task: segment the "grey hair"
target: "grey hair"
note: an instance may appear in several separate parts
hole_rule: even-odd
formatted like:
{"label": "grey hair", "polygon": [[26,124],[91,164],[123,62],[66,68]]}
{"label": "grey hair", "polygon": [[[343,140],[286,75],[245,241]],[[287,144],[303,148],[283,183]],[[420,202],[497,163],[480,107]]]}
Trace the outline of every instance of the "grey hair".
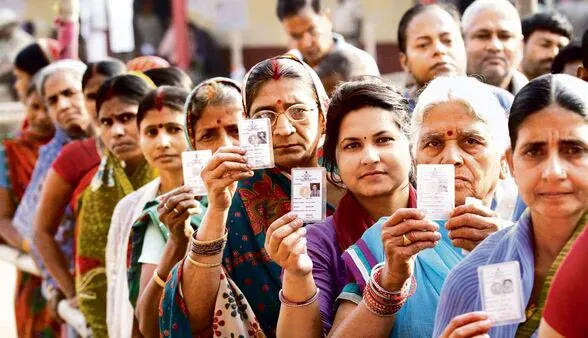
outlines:
{"label": "grey hair", "polygon": [[468,31],[469,27],[472,25],[474,20],[480,11],[488,9],[503,13],[506,15],[510,16],[518,22],[519,22],[519,28],[517,33],[522,34],[522,28],[520,16],[516,8],[510,1],[506,0],[476,0],[467,7],[463,14],[461,22],[462,30],[464,33]]}
{"label": "grey hair", "polygon": [[489,145],[502,154],[508,149],[510,142],[508,127],[508,121],[503,109],[498,100],[489,87],[472,77],[450,77],[442,76],[434,79],[427,85],[420,95],[412,116],[411,127],[411,142],[413,155],[415,155],[422,125],[425,115],[435,106],[449,102],[459,102],[468,108],[474,118],[488,126],[492,144]]}
{"label": "grey hair", "polygon": [[51,76],[60,71],[68,71],[76,77],[79,77],[80,83],[80,89],[81,87],[81,82],[83,75],[86,70],[87,66],[82,62],[77,60],[69,59],[65,59],[54,62],[43,68],[35,75],[34,84],[35,82],[36,91],[42,96],[44,96],[44,85],[47,79]]}

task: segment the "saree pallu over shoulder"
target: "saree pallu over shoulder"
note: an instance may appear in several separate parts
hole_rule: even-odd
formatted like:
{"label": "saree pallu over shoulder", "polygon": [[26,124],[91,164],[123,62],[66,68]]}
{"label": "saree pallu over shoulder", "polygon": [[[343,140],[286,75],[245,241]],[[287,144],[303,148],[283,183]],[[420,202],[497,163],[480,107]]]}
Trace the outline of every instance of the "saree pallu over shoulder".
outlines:
{"label": "saree pallu over shoulder", "polygon": [[[416,256],[413,274],[417,283],[417,290],[406,302],[396,316],[395,322],[390,337],[428,337],[432,335],[436,309],[443,283],[450,270],[462,260],[463,256],[460,249],[453,246],[443,222],[439,222],[439,231],[443,237],[435,248],[424,250]],[[372,269],[377,264],[385,261],[385,254],[381,238],[382,225],[388,217],[381,219],[366,231],[360,239],[343,253],[342,258],[344,259],[349,276],[353,283],[346,285],[339,299],[352,301],[357,304],[361,301],[364,288],[369,281]]]}
{"label": "saree pallu over shoulder", "polygon": [[[481,298],[479,293],[477,267],[485,265],[494,264],[512,261],[518,261],[520,266],[524,301],[528,307],[534,283],[534,248],[532,221],[528,209],[521,217],[516,225],[502,230],[488,237],[449,274],[443,289],[436,316],[434,336],[438,336],[455,316],[469,312],[481,310]],[[576,227],[573,234],[555,260],[543,285],[535,312],[523,323],[493,327],[488,334],[493,337],[537,337],[537,329],[541,316],[545,298],[556,270],[563,259],[587,223],[587,216],[585,215]]]}
{"label": "saree pallu over shoulder", "polygon": [[153,180],[156,176],[155,171],[144,162],[137,168],[131,177],[127,176],[120,161],[108,152],[90,186],[83,194],[77,234],[76,281],[76,288],[81,310],[92,329],[95,337],[107,337],[106,318],[106,299],[107,287],[105,263],[105,251],[113,211],[116,205],[123,197]]}

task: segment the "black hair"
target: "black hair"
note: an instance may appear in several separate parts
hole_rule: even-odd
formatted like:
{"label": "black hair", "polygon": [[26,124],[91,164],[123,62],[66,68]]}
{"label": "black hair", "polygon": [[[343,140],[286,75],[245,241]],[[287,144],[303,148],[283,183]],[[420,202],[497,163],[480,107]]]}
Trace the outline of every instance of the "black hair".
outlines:
{"label": "black hair", "polygon": [[171,86],[162,86],[153,90],[142,99],[139,105],[136,119],[138,127],[141,122],[149,111],[154,110],[160,111],[164,107],[180,112],[183,112],[184,105],[189,93],[182,88]]}
{"label": "black hair", "polygon": [[444,3],[440,4],[431,4],[427,5],[419,4],[413,6],[404,13],[400,20],[397,33],[397,37],[398,45],[400,52],[406,53],[407,35],[407,31],[408,27],[414,18],[418,15],[422,13],[431,8],[439,8],[445,11],[449,14],[455,19],[456,23],[459,28],[460,22],[460,15],[458,11],[455,6],[449,3]]}
{"label": "black hair", "polygon": [[84,89],[93,76],[98,75],[102,75],[106,77],[110,77],[121,74],[125,72],[126,68],[125,64],[123,62],[116,59],[107,60],[91,63],[89,63],[87,68],[83,75],[82,80],[82,87]]}
{"label": "black hair", "polygon": [[546,74],[531,81],[518,92],[511,107],[508,124],[511,143],[511,149],[515,149],[519,129],[521,125],[528,117],[553,104],[556,104],[564,108],[585,118],[588,116],[588,101],[584,98],[588,89],[588,83],[574,77],[564,74]]}
{"label": "black hair", "polygon": [[570,39],[572,38],[573,28],[568,19],[560,13],[553,11],[543,12],[532,14],[522,19],[521,23],[522,25],[522,32],[524,36],[525,43],[535,31],[548,31],[555,34],[563,36]]}
{"label": "black hair", "polygon": [[102,104],[107,101],[115,97],[117,97],[126,102],[139,104],[143,98],[147,95],[152,88],[141,78],[134,75],[126,74],[124,75],[119,75],[112,77],[105,81],[98,91],[96,101],[96,110],[99,115]]}
{"label": "black hair", "polygon": [[588,68],[588,30],[586,30],[583,35],[582,38],[582,58],[583,66],[584,68]]}
{"label": "black hair", "polygon": [[582,61],[582,50],[580,44],[576,43],[577,42],[572,42],[566,46],[561,49],[554,59],[552,65],[551,69],[551,73],[557,74],[559,73],[563,73],[566,64],[576,61]]}
{"label": "black hair", "polygon": [[321,14],[321,0],[278,0],[276,12],[279,19],[281,21],[288,17],[294,16],[298,14],[301,10],[308,6],[310,6],[316,14]]}
{"label": "black hair", "polygon": [[31,76],[35,74],[40,70],[50,64],[51,61],[48,56],[38,43],[32,43],[21,50],[17,55],[14,62],[14,66],[18,69],[26,73]]}
{"label": "black hair", "polygon": [[352,111],[360,109],[364,107],[375,107],[384,109],[391,112],[394,115],[396,124],[402,133],[408,138],[409,122],[408,101],[391,85],[381,80],[375,79],[369,79],[365,80],[353,81],[341,84],[334,92],[330,102],[327,114],[328,117],[326,125],[326,136],[323,148],[324,154],[324,165],[328,173],[327,177],[330,182],[336,185],[342,186],[342,182],[336,173],[337,171],[336,154],[337,144],[339,137],[341,124],[346,115]]}
{"label": "black hair", "polygon": [[352,54],[345,50],[337,50],[329,53],[323,58],[319,64],[316,69],[317,74],[321,80],[322,79],[329,76],[338,75],[345,81],[349,80],[351,76],[352,72],[353,62],[354,62]]}
{"label": "black hair", "polygon": [[156,86],[172,86],[181,88],[188,91],[193,87],[193,83],[190,77],[184,71],[179,68],[175,67],[167,67],[163,68],[150,69],[143,73],[152,80]]}

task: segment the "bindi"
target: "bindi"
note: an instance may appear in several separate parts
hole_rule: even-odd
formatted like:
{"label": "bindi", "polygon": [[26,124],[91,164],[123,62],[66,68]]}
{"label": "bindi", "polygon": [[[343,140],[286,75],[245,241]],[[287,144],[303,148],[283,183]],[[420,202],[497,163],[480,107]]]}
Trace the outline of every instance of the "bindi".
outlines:
{"label": "bindi", "polygon": [[453,131],[447,131],[447,135],[450,136],[454,135],[453,134]]}
{"label": "bindi", "polygon": [[282,110],[283,110],[283,101],[279,99],[276,102],[276,106]]}
{"label": "bindi", "polygon": [[164,127],[163,124],[158,124],[158,128],[161,129]]}
{"label": "bindi", "polygon": [[218,124],[221,124],[221,120],[216,120],[217,125]]}

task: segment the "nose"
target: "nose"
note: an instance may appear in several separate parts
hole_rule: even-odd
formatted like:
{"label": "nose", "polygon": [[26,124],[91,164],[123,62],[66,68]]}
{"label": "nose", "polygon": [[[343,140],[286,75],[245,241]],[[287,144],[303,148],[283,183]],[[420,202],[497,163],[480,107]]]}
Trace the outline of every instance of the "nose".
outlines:
{"label": "nose", "polygon": [[435,55],[439,54],[443,55],[447,54],[447,50],[448,50],[447,46],[439,39],[437,39],[434,43],[434,51]]}
{"label": "nose", "polygon": [[561,159],[558,154],[554,154],[549,157],[545,166],[542,173],[542,178],[546,180],[564,180],[567,176],[565,169],[561,161]]}
{"label": "nose", "polygon": [[70,104],[68,103],[70,103],[68,99],[60,95],[57,97],[56,108],[60,111],[64,109],[69,108]]}
{"label": "nose", "polygon": [[364,149],[361,160],[362,165],[367,165],[377,163],[380,161],[379,153],[376,148],[370,145],[367,145]]}
{"label": "nose", "polygon": [[111,132],[114,137],[120,137],[124,135],[125,135],[125,129],[123,124],[122,123],[114,122],[111,129]]}
{"label": "nose", "polygon": [[157,146],[164,149],[170,148],[171,144],[171,139],[167,133],[163,132],[159,134],[160,135]]}
{"label": "nose", "polygon": [[459,167],[463,165],[463,158],[461,154],[461,151],[457,145],[449,143],[445,147],[441,155],[441,164],[451,164],[457,167]]}
{"label": "nose", "polygon": [[497,51],[497,52],[503,50],[504,46],[502,42],[498,37],[496,34],[493,34],[488,44],[487,43],[487,48],[488,50]]}
{"label": "nose", "polygon": [[275,124],[273,128],[273,132],[275,135],[286,136],[292,135],[296,130],[289,120],[286,116],[285,114],[281,114],[276,117],[276,120]]}

